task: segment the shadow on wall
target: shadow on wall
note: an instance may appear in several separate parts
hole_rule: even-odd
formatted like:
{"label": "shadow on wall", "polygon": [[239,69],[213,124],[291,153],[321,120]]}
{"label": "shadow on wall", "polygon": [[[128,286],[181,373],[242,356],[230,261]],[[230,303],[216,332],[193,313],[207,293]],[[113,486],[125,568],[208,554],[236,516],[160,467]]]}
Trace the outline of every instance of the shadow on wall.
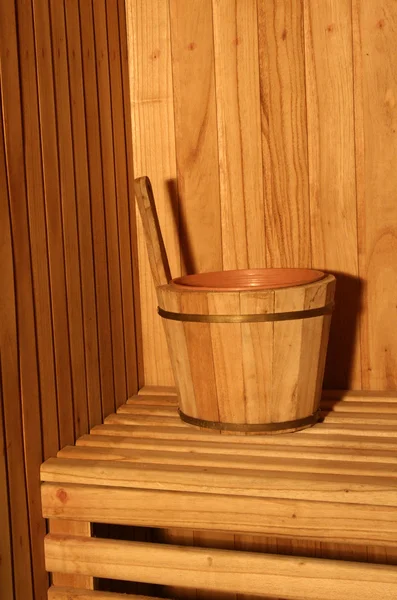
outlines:
{"label": "shadow on wall", "polygon": [[[352,384],[353,374],[355,347],[359,340],[358,326],[364,287],[364,281],[359,278],[343,272],[333,271],[324,271],[335,276],[337,280],[335,299],[335,309],[332,317],[324,380],[324,388],[333,389],[350,389],[354,387]],[[166,181],[174,222],[178,223],[181,254],[181,268],[183,273],[190,274],[200,272],[195,262],[193,250],[185,217],[180,210],[181,203],[176,179],[170,179]]]}
{"label": "shadow on wall", "polygon": [[359,343],[359,333],[358,326],[362,303],[362,297],[364,289],[364,281],[357,277],[342,272],[332,271],[326,271],[336,276],[335,309],[332,318],[323,387],[327,389],[353,389],[352,381],[353,371],[353,362],[356,344]]}
{"label": "shadow on wall", "polygon": [[181,248],[181,274],[193,274],[198,272],[198,269],[194,259],[193,249],[190,241],[185,217],[180,210],[180,206],[182,206],[179,195],[177,181],[176,179],[170,179],[166,181],[172,211],[174,222],[178,224],[180,248]]}

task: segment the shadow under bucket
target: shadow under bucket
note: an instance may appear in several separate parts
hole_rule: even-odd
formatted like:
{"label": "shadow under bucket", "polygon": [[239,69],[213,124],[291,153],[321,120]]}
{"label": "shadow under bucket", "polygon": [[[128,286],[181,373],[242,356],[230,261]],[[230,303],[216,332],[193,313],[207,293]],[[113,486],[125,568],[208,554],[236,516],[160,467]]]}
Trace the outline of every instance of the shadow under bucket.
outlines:
{"label": "shadow under bucket", "polygon": [[149,179],[144,177],[135,181],[135,190],[145,232],[151,268],[156,286],[159,306],[158,311],[163,320],[179,399],[179,413],[182,420],[193,425],[224,433],[243,434],[271,434],[296,431],[313,425],[318,420],[320,400],[336,279],[319,271],[308,269],[253,269],[189,275],[172,280],[160,231]]}

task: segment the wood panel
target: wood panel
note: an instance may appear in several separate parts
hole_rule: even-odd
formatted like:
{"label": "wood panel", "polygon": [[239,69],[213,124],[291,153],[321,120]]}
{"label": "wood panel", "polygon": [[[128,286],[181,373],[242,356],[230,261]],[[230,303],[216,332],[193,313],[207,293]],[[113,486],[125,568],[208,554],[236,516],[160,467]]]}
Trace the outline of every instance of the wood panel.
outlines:
{"label": "wood panel", "polygon": [[[180,250],[178,240],[179,209],[178,204],[178,187],[176,181],[176,166],[173,99],[171,61],[171,48],[168,3],[161,0],[150,0],[143,3],[139,0],[126,1],[128,38],[129,70],[134,171],[136,176],[148,175],[151,180],[156,200],[158,214],[170,263],[171,271],[174,277],[180,275]],[[147,384],[158,385],[163,381],[167,385],[173,385],[173,378],[163,328],[160,319],[153,319],[157,304],[141,223],[138,218],[138,239],[139,279],[143,343],[142,352],[144,367],[144,380]]]}
{"label": "wood panel", "polygon": [[[392,40],[395,33],[396,4],[385,1],[376,6],[342,0],[303,0],[294,3],[278,0],[268,2],[220,0],[193,3],[170,0],[170,28],[163,27],[162,43],[169,57],[169,40],[172,48],[172,91],[168,85],[167,101],[174,100],[178,192],[175,206],[166,205],[161,196],[165,178],[157,182],[165,238],[178,232],[183,271],[194,271],[251,266],[311,266],[333,272],[337,275],[337,305],[332,324],[325,376],[326,388],[385,389],[396,386],[396,365],[393,359],[394,342],[388,322],[394,311],[396,246],[394,200],[397,179],[392,159],[395,152],[395,75]],[[168,353],[160,340],[154,306],[146,303],[141,307],[144,326],[142,342],[145,355],[144,384],[171,385],[170,373],[162,377],[160,362],[169,365]],[[143,18],[157,30],[158,16],[148,9],[137,21],[135,3],[127,0],[128,18],[134,55],[132,84],[146,80],[150,44],[142,39]],[[136,156],[159,155],[160,146],[155,138],[142,135],[142,122],[133,121],[133,141]],[[150,282],[149,265],[140,263],[140,277]],[[138,243],[142,245],[142,230],[138,231]],[[167,129],[168,143],[173,131]]]}
{"label": "wood panel", "polygon": [[216,116],[215,79],[212,0],[193,0],[187,3],[182,0],[170,0],[170,13],[174,96],[176,150],[178,173],[180,222],[179,226],[183,272],[215,271],[222,269],[221,215],[219,185],[218,150]]}
{"label": "wood panel", "polygon": [[396,48],[395,41],[397,33],[397,8],[395,2],[384,0],[375,4],[367,0],[360,3],[354,2],[353,20],[354,72],[355,94],[357,193],[359,217],[359,271],[366,284],[363,296],[362,338],[362,373],[364,389],[378,388],[395,389],[397,384],[396,339],[393,333],[397,324],[396,299],[397,289],[397,205],[396,201],[397,183],[395,160],[397,145],[397,117],[396,113],[397,83]]}
{"label": "wood panel", "polygon": [[214,0],[213,7],[214,54],[218,141],[222,236],[223,269],[265,267],[265,230],[262,173],[260,98],[258,51],[258,29],[256,3],[251,1]]}
{"label": "wood panel", "polygon": [[[351,0],[327,0],[323,2],[311,0],[305,3],[306,81],[307,95],[308,148],[310,179],[310,218],[313,267],[335,272],[338,279],[336,305],[331,332],[325,386],[331,388],[361,388],[360,341],[357,314],[360,308],[360,282],[358,278],[357,220],[356,199],[353,88],[352,27]],[[344,331],[345,342],[341,348],[340,330]]]}
{"label": "wood panel", "polygon": [[[1,479],[1,586],[4,600],[37,600],[45,596],[49,581],[44,566],[43,543],[46,525],[40,514],[39,468],[42,461],[83,433],[126,400],[128,392],[137,392],[137,376],[131,248],[132,225],[127,188],[133,176],[126,148],[127,132],[123,121],[128,94],[124,84],[126,59],[119,40],[126,37],[119,11],[106,10],[106,3],[95,5],[95,15],[88,3],[17,0],[0,5],[0,65],[1,107],[0,150],[1,245],[2,292],[0,305],[1,407],[0,413]],[[108,178],[103,186],[102,175],[105,171]]]}
{"label": "wood panel", "polygon": [[286,0],[278,0],[271,2],[258,2],[259,54],[261,92],[262,143],[265,215],[266,223],[266,250],[268,267],[309,267],[312,263],[309,212],[305,68],[303,5],[301,1],[292,3]]}

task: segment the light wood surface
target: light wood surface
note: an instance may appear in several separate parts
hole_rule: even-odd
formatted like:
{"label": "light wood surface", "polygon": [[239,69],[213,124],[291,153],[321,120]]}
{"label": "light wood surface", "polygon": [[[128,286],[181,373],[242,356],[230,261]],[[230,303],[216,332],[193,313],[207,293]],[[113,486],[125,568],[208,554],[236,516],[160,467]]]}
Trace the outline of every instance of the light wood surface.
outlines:
{"label": "light wood surface", "polygon": [[348,596],[366,599],[381,598],[392,600],[397,590],[397,572],[395,567],[313,559],[302,559],[298,557],[282,557],[274,555],[259,555],[255,553],[196,548],[187,549],[183,547],[98,539],[93,538],[84,543],[84,555],[79,537],[48,535],[45,542],[47,567],[52,570],[61,570],[71,573],[79,572],[118,579],[131,579],[168,585],[181,584],[187,587],[197,587],[217,591],[265,594],[270,597],[278,595],[291,600],[336,600]]}
{"label": "light wood surface", "polygon": [[[392,159],[395,153],[394,110],[396,72],[393,58],[396,8],[391,0],[361,3],[344,0],[309,0],[299,3],[216,0],[194,4],[179,0],[145,3],[145,11],[136,8],[137,0],[127,0],[133,57],[131,87],[140,106],[133,105],[133,114],[147,112],[132,124],[135,157],[149,157],[146,165],[142,160],[136,174],[153,176],[161,208],[160,221],[170,257],[181,251],[185,270],[196,272],[248,266],[311,266],[333,271],[338,276],[337,308],[331,329],[325,379],[326,387],[384,389],[396,388],[396,368],[390,358],[396,351],[389,320],[395,325],[394,290],[396,255],[394,198],[397,179]],[[143,311],[144,385],[168,385],[172,383],[165,340],[155,316],[155,301],[147,263],[140,265]],[[162,165],[176,153],[179,165],[177,186],[179,194],[172,206],[162,199],[168,174],[161,175]],[[175,105],[175,123],[169,116],[171,102]],[[173,52],[172,81],[170,75],[170,43]],[[137,234],[141,250],[143,241],[141,229]],[[154,115],[163,110],[161,124]],[[153,130],[162,132],[154,138]]]}
{"label": "light wood surface", "polygon": [[[132,169],[126,154],[125,139],[132,136],[124,130],[126,54],[122,54],[119,38],[124,37],[114,20],[119,18],[118,3],[110,15],[104,3],[97,4],[94,16],[90,3],[73,0],[69,2],[31,2],[16,0],[0,5],[1,120],[0,151],[2,289],[0,339],[2,395],[7,476],[1,489],[8,494],[7,504],[2,505],[1,518],[10,517],[2,543],[8,548],[8,529],[11,533],[12,569],[6,551],[2,559],[2,569],[7,568],[0,587],[4,586],[5,600],[31,600],[45,597],[49,581],[45,570],[42,540],[45,533],[45,523],[41,516],[39,478],[40,463],[95,425],[137,390],[136,346],[132,294],[131,234],[128,196],[124,183],[127,176],[133,181]],[[113,171],[115,186],[106,186],[106,225],[102,174],[109,179]],[[111,81],[96,76],[112,68]],[[103,128],[110,129],[114,125],[112,137],[101,137]],[[104,104],[111,96],[111,110],[106,112]],[[15,589],[8,595],[10,576]],[[100,45],[100,53],[96,53],[95,38]]]}
{"label": "light wood surface", "polygon": [[[148,600],[149,596],[120,594],[100,591],[87,591],[81,590],[71,587],[52,586],[49,590],[48,595],[48,600]],[[150,596],[154,600],[160,600]]]}
{"label": "light wood surface", "polygon": [[395,200],[397,183],[394,161],[397,146],[395,105],[397,93],[397,75],[395,38],[397,31],[397,17],[395,4],[387,0],[374,4],[368,1],[353,3],[353,30],[355,101],[357,193],[359,215],[359,274],[367,282],[363,298],[362,338],[362,371],[364,388],[382,387],[386,389],[395,389],[397,381],[395,366],[391,358],[396,353],[396,340],[392,333],[396,323],[395,302],[396,292],[396,255],[397,249],[396,236],[397,208]]}
{"label": "light wood surface", "polygon": [[[178,239],[179,207],[179,192],[176,174],[175,134],[171,58],[171,46],[169,8],[168,2],[161,0],[148,0],[143,3],[139,0],[126,1],[126,17],[129,65],[129,84],[130,90],[134,172],[136,177],[149,175],[155,192],[158,214],[172,273],[177,277],[180,273],[180,245]],[[139,279],[142,331],[142,353],[145,373],[144,380],[148,383],[171,385],[173,381],[164,332],[161,322],[151,317],[157,305],[157,300],[141,223],[139,217],[137,221],[138,241]]]}
{"label": "light wood surface", "polygon": [[[396,413],[396,397],[384,392],[382,402],[378,398],[363,403],[339,391],[342,400],[330,400],[326,394],[322,404],[324,421],[311,429],[292,434],[250,437],[218,436],[178,422],[174,398],[166,395],[157,407],[156,396],[146,396],[153,404],[142,403],[142,394],[132,398],[109,423],[94,428],[90,435],[83,436],[74,447],[65,448],[42,466],[42,498],[44,515],[87,520],[89,513],[92,520],[143,525],[167,527],[194,527],[194,518],[205,529],[215,529],[237,533],[266,533],[287,538],[292,534],[296,538],[351,544],[365,540],[377,547],[381,544],[391,547],[396,536],[394,525],[396,508],[395,449],[397,445],[394,427],[388,423]],[[356,424],[362,417],[362,403],[366,409],[366,419],[379,420],[379,424]],[[153,514],[156,498],[160,492],[164,511]],[[189,507],[189,493],[195,493],[195,506]],[[113,489],[108,495],[100,492],[101,486]],[[99,494],[104,497],[101,503],[95,502]],[[132,502],[135,512],[127,513]],[[275,519],[278,510],[284,517]],[[343,526],[339,520],[343,513]]]}
{"label": "light wood surface", "polygon": [[[337,387],[345,385],[347,380],[358,389],[361,385],[360,334],[357,321],[359,305],[358,259],[355,160],[352,28],[351,2],[347,0],[311,0],[304,3],[305,9],[304,23],[305,35],[305,65],[307,104],[310,216],[312,255],[315,266],[333,271],[338,274],[337,301],[333,322],[325,381],[325,387]],[[340,345],[340,330],[345,330],[345,344]]]}
{"label": "light wood surface", "polygon": [[[87,538],[91,537],[91,523],[87,522],[79,521],[52,519],[49,522],[49,533],[61,535],[72,535]],[[62,572],[53,572],[51,576],[51,583],[55,586],[67,586],[89,590],[94,589],[94,578],[88,575],[74,574],[66,574]]]}

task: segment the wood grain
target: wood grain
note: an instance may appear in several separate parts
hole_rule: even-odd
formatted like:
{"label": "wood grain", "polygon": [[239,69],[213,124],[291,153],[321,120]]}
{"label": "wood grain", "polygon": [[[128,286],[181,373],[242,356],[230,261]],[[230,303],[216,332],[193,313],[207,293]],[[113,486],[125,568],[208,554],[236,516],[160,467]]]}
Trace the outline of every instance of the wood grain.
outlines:
{"label": "wood grain", "polygon": [[[129,75],[134,169],[136,177],[149,176],[153,186],[159,219],[170,264],[171,271],[174,277],[180,274],[180,249],[178,239],[179,210],[178,203],[178,188],[176,180],[175,136],[171,60],[171,46],[168,2],[160,0],[151,0],[144,3],[137,0],[127,0],[126,7],[129,65]],[[144,383],[150,385],[173,385],[173,378],[166,340],[160,319],[156,319],[155,315],[157,300],[148,261],[141,223],[138,217],[138,242],[139,276],[142,329],[142,349],[144,368]]]}
{"label": "wood grain", "polygon": [[187,4],[182,0],[170,0],[170,13],[175,121],[175,135],[178,172],[178,183],[180,222],[179,228],[182,253],[182,271],[188,273],[220,270],[222,266],[221,219],[217,135],[212,7],[211,0],[193,0]]}
{"label": "wood grain", "polygon": [[[0,579],[2,587],[2,592],[6,598],[12,599],[14,591],[13,586],[12,552],[11,523],[8,489],[9,485],[7,469],[6,450],[4,411],[4,405],[2,385],[0,378],[0,529],[2,533],[0,537]],[[0,153],[0,180],[5,181],[4,148],[2,127],[1,126]],[[0,244],[0,255],[1,265],[5,264],[2,244]],[[0,377],[3,375],[0,363]],[[4,231],[2,227],[1,232],[3,240]],[[0,189],[0,193],[4,193],[4,189]],[[3,311],[0,311],[0,319],[1,317]]]}
{"label": "wood grain", "polygon": [[[352,26],[351,2],[342,0],[328,0],[324,2],[313,1],[305,2],[305,35],[308,143],[310,191],[310,216],[313,263],[314,267],[330,270],[338,275],[336,306],[332,324],[325,385],[329,387],[361,388],[360,335],[357,319],[360,306],[360,282],[358,278],[357,217],[356,198],[353,87]],[[340,342],[340,332],[343,328],[345,340],[342,348]]]}
{"label": "wood grain", "polygon": [[[87,591],[76,589],[77,588],[52,586],[49,590],[48,595],[48,600],[127,600],[148,600],[149,597],[135,594],[126,596],[125,594],[118,594],[113,592],[91,591]],[[150,597],[154,600],[159,600],[158,598]]]}
{"label": "wood grain", "polygon": [[77,215],[76,194],[74,174],[69,82],[66,44],[64,42],[66,37],[64,8],[60,11],[56,1],[50,0],[50,14],[53,58],[55,98],[55,107],[57,118],[57,125],[58,143],[60,194],[62,221],[64,247],[67,304],[70,345],[75,435],[77,436],[88,428],[88,414],[86,401],[87,385],[86,377],[82,309],[81,278],[77,229]]}
{"label": "wood grain", "polygon": [[[108,53],[110,80],[113,139],[115,183],[115,202],[117,210],[117,217],[118,229],[116,235],[119,244],[122,315],[124,342],[124,347],[127,394],[137,392],[137,381],[134,302],[133,289],[132,256],[130,220],[130,205],[128,201],[131,196],[133,175],[132,162],[127,156],[126,137],[131,135],[131,130],[128,126],[124,108],[125,108],[123,82],[123,59],[126,63],[127,57],[122,55],[122,48],[121,39],[125,40],[126,30],[121,28],[119,23],[120,13],[125,10],[123,2],[112,3],[107,1],[106,8],[108,39]],[[124,402],[125,394],[116,395],[116,407]],[[128,177],[131,181],[130,189],[128,185]],[[129,90],[125,90],[126,96]]]}
{"label": "wood grain", "polygon": [[303,3],[280,0],[274,2],[258,2],[259,57],[261,92],[261,115],[263,170],[266,232],[266,254],[268,267],[310,267],[312,262],[311,250],[308,173],[305,69],[305,55],[303,27]]}
{"label": "wood grain", "polygon": [[396,134],[397,125],[395,108],[397,93],[397,71],[395,63],[395,39],[397,28],[397,16],[395,3],[385,0],[375,5],[371,2],[353,3],[353,34],[356,138],[357,197],[359,212],[359,272],[366,282],[363,303],[362,330],[362,373],[364,390],[375,387],[382,389],[395,389],[397,380],[395,358],[396,342],[393,333],[396,322],[396,281],[397,232],[396,228],[397,208],[395,200],[397,188],[397,177],[394,166],[397,141]]}
{"label": "wood grain", "polygon": [[[2,209],[0,252],[3,282],[0,335],[2,402],[4,422],[4,461],[8,475],[0,489],[6,500],[2,505],[1,518],[9,518],[2,544],[3,586],[8,600],[44,598],[48,585],[42,543],[46,528],[41,513],[38,476],[40,463],[89,427],[102,421],[102,403],[105,417],[115,408],[114,377],[119,390],[126,378],[126,361],[130,359],[129,394],[137,392],[132,291],[132,277],[125,268],[119,301],[122,307],[129,306],[130,317],[123,320],[122,335],[117,337],[119,361],[114,370],[110,332],[109,271],[120,274],[119,256],[109,255],[104,216],[101,172],[113,168],[119,175],[118,196],[107,196],[108,208],[128,225],[128,199],[123,191],[123,177],[133,176],[124,147],[112,155],[97,134],[107,116],[98,112],[98,95],[105,94],[109,82],[97,80],[93,14],[88,3],[29,2],[16,0],[0,7],[1,121],[0,150],[0,178]],[[114,66],[112,108],[117,112],[126,105],[121,70]],[[109,65],[109,47],[117,62],[118,31],[112,22],[104,47],[104,61]],[[124,228],[115,241],[123,258],[131,264],[130,235]],[[114,116],[117,141],[126,137],[120,131],[121,118]],[[8,531],[12,531],[12,565],[10,561]],[[124,351],[124,335],[131,343],[131,349]],[[117,402],[126,402],[126,387]],[[111,157],[104,167],[104,156]]]}
{"label": "wood grain", "polygon": [[262,170],[262,162],[258,49],[258,29],[256,3],[251,0],[240,2],[232,0],[214,0],[213,5],[214,56],[219,165],[222,235],[223,269],[230,269],[265,267],[265,233]]}
{"label": "wood grain", "polygon": [[100,133],[102,154],[104,203],[107,259],[109,264],[109,298],[114,379],[115,397],[122,398],[126,396],[125,350],[123,326],[123,310],[121,298],[120,259],[115,168],[114,142],[112,122],[112,104],[110,83],[108,37],[105,0],[99,0],[93,4],[94,30],[96,57],[96,69],[98,81],[98,100],[100,119]]}
{"label": "wood grain", "polygon": [[282,595],[285,599],[298,600],[303,597],[308,599],[335,600],[350,595],[369,600],[377,596],[392,599],[397,587],[397,575],[394,567],[372,565],[316,559],[307,559],[303,561],[299,558],[220,550],[192,548],[188,552],[182,547],[97,539],[93,538],[84,543],[84,556],[79,538],[51,535],[46,537],[46,559],[50,570],[59,569],[72,573],[79,572],[127,580],[133,577],[137,580],[172,585],[183,584],[189,587],[200,587],[214,591],[243,592],[261,594],[265,588],[267,595]]}
{"label": "wood grain", "polygon": [[[51,534],[79,536],[80,537],[87,538],[91,537],[91,525],[89,522],[73,521],[69,521],[54,519],[49,520],[49,531]],[[78,588],[90,590],[94,588],[94,578],[86,575],[76,574],[71,575],[60,572],[55,572],[51,574],[52,585],[57,586],[70,586],[74,588]]]}
{"label": "wood grain", "polygon": [[[23,580],[28,572],[26,591],[21,582],[17,584],[16,596],[22,598],[24,594],[38,594],[46,577],[44,570],[44,559],[40,538],[45,532],[45,525],[40,513],[40,488],[38,480],[39,467],[42,460],[42,436],[40,418],[40,405],[36,333],[30,248],[25,240],[29,238],[29,224],[26,198],[27,192],[25,173],[25,149],[23,143],[23,120],[20,83],[15,74],[19,68],[17,26],[15,5],[8,5],[0,32],[2,39],[1,46],[2,92],[7,89],[7,94],[2,96],[4,121],[6,125],[4,132],[8,190],[8,207],[2,214],[6,215],[6,228],[8,217],[12,244],[12,266],[7,264],[11,277],[9,281],[12,291],[8,292],[4,320],[12,322],[3,324],[7,337],[3,338],[2,351],[5,343],[11,346],[11,355],[7,353],[11,361],[7,360],[2,380],[8,379],[8,370],[11,376],[10,386],[15,385],[14,394],[9,396],[9,388],[4,395],[6,403],[20,404],[19,420],[30,425],[22,429],[23,440],[16,438],[22,445],[15,468],[23,471],[15,476],[23,484],[18,490],[26,497],[22,500],[25,513],[13,516],[19,523],[18,527],[27,558],[18,556],[24,566],[18,571]],[[10,424],[6,414],[6,427],[20,427],[20,423]],[[7,338],[14,327],[15,338]],[[15,300],[15,312],[8,302]],[[31,570],[35,570],[36,578]]]}
{"label": "wood grain", "polygon": [[37,78],[39,94],[39,109],[41,128],[41,142],[46,216],[48,255],[50,274],[54,345],[58,399],[59,438],[61,446],[72,441],[74,436],[73,395],[72,391],[70,345],[68,327],[67,299],[60,196],[57,130],[54,82],[49,7],[42,2],[35,2],[33,7],[36,44],[37,68]]}
{"label": "wood grain", "polygon": [[105,238],[104,190],[102,177],[98,176],[98,165],[101,165],[102,158],[101,154],[100,117],[98,102],[98,83],[96,69],[96,53],[94,35],[94,18],[92,4],[85,2],[80,2],[81,42],[83,61],[83,75],[85,106],[88,156],[90,190],[91,194],[90,200],[92,220],[94,269],[95,275],[95,288],[97,304],[98,338],[100,369],[102,414],[106,415],[114,410],[115,404],[114,400],[115,394],[113,371],[112,342],[111,332],[109,288],[108,281],[110,264],[108,264],[106,244],[102,243]]}
{"label": "wood grain", "polygon": [[72,141],[74,164],[76,201],[78,228],[78,242],[81,282],[82,312],[84,336],[84,346],[87,392],[87,397],[82,401],[87,404],[89,425],[98,424],[102,418],[101,404],[97,401],[101,394],[100,385],[97,314],[97,306],[95,292],[92,227],[90,200],[89,164],[85,115],[83,77],[80,19],[78,0],[73,0],[65,3],[65,13],[68,69],[70,96],[73,100],[70,104],[71,108]]}

